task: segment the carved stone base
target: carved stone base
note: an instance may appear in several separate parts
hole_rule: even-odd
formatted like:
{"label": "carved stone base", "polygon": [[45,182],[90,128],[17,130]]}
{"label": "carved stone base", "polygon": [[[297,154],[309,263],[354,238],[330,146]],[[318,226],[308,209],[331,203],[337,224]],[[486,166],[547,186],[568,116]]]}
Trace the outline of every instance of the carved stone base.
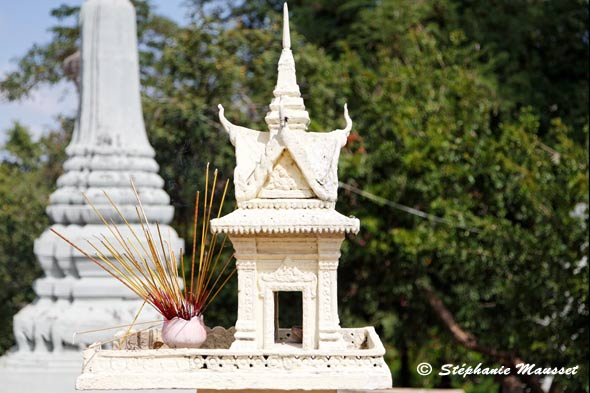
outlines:
{"label": "carved stone base", "polygon": [[[91,346],[84,353],[84,365],[82,374],[77,381],[77,388],[81,390],[98,389],[102,390],[121,389],[212,389],[221,390],[254,389],[296,390],[377,389],[390,388],[392,383],[389,369],[383,358],[385,350],[373,328],[341,329],[340,335],[347,345],[345,349],[331,350],[304,350],[297,344],[284,343],[269,349],[237,350],[232,347],[234,329],[216,328],[210,330],[203,348],[197,349],[146,349],[133,346],[131,350],[105,350],[99,344]],[[150,342],[139,337],[133,342]]]}

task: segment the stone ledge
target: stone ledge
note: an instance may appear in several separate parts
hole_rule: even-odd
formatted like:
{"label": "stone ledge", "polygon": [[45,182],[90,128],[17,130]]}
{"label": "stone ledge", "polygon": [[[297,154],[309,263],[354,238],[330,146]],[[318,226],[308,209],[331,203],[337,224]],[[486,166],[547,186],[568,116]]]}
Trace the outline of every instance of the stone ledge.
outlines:
{"label": "stone ledge", "polygon": [[355,234],[359,231],[360,223],[358,219],[345,216],[332,209],[323,209],[315,208],[313,209],[239,209],[221,218],[211,220],[211,229],[213,233],[242,234],[287,234],[310,233],[351,233]]}

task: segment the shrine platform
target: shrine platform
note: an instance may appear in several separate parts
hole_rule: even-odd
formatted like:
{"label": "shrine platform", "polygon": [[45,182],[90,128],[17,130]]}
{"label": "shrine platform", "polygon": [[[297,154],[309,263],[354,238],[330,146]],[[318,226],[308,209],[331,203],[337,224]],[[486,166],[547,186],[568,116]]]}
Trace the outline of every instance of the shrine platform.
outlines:
{"label": "shrine platform", "polygon": [[389,369],[383,358],[386,350],[372,327],[341,329],[340,333],[347,344],[346,350],[304,350],[292,344],[289,329],[281,329],[278,343],[270,349],[250,350],[230,350],[235,330],[217,327],[209,330],[208,338],[201,349],[174,349],[162,347],[158,337],[159,332],[139,333],[125,342],[121,348],[106,349],[100,344],[93,345],[84,351],[83,373],[78,377],[76,385],[79,390],[144,389],[200,389],[223,390],[272,389],[291,390],[381,389],[391,387],[392,382]]}

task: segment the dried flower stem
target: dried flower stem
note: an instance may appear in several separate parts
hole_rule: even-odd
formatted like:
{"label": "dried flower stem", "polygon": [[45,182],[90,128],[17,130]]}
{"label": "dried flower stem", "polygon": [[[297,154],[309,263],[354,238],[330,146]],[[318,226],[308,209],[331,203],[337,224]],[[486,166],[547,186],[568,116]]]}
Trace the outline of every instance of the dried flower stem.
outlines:
{"label": "dried flower stem", "polygon": [[[235,269],[229,269],[232,255],[220,266],[219,261],[227,240],[225,236],[218,243],[218,234],[209,234],[209,225],[215,199],[218,171],[214,171],[210,189],[209,168],[208,164],[205,182],[205,192],[202,209],[199,208],[199,192],[195,197],[195,211],[193,223],[193,240],[189,283],[187,279],[182,248],[179,252],[180,265],[182,272],[182,287],[177,272],[179,262],[173,250],[169,233],[168,240],[163,237],[159,224],[151,225],[134,183],[131,185],[137,201],[136,212],[139,222],[139,234],[124,216],[122,212],[105,191],[105,196],[127,229],[130,235],[125,236],[113,220],[107,220],[84,194],[86,200],[109,231],[111,238],[103,234],[95,242],[87,241],[95,255],[86,251],[52,228],[53,232],[112,276],[121,282],[134,293],[157,310],[167,319],[177,317],[189,320],[194,316],[201,315],[235,273]],[[226,181],[217,217],[220,217],[229,182]],[[200,242],[197,249],[197,233],[199,224],[201,227]]]}

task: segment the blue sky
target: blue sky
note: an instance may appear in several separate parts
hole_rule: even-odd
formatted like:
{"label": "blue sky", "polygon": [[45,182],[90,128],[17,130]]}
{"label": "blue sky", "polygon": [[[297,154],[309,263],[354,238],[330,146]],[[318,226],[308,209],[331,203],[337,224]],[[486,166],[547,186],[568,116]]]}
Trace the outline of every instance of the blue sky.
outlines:
{"label": "blue sky", "polygon": [[[43,44],[50,40],[49,28],[55,24],[54,20],[50,15],[50,10],[64,3],[70,5],[81,5],[84,0],[0,0],[0,79],[5,73],[17,68],[14,59],[22,55],[35,43]],[[16,119],[28,127],[36,137],[56,123],[55,116],[60,113],[75,113],[77,103],[74,87],[64,83],[53,87],[43,87],[33,92],[30,98],[18,103],[7,103],[0,100],[0,143],[4,140],[5,132]],[[151,0],[157,12],[167,16],[181,23],[186,20],[183,4],[186,0]]]}

